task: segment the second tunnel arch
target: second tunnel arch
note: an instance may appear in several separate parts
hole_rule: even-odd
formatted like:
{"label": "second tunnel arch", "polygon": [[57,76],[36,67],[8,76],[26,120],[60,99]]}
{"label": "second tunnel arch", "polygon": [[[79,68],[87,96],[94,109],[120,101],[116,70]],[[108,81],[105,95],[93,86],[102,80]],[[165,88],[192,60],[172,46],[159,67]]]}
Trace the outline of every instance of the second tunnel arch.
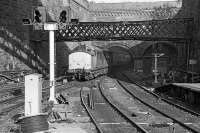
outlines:
{"label": "second tunnel arch", "polygon": [[128,43],[118,42],[111,42],[113,43],[108,43],[105,48],[108,49],[112,48],[113,47],[117,47],[127,50],[127,51],[131,56],[132,60],[134,56],[135,58],[135,55],[133,51],[131,51],[131,47]]}
{"label": "second tunnel arch", "polygon": [[120,48],[127,52],[130,56],[131,60],[131,66],[135,65],[134,64],[134,58],[136,55],[135,54],[131,49],[131,47],[129,43],[119,42],[110,42],[112,43],[108,43],[105,48],[108,49],[110,49],[116,47]]}
{"label": "second tunnel arch", "polygon": [[[162,74],[166,73],[170,70],[175,69],[177,67],[178,53],[178,48],[173,43],[169,42],[152,42],[147,46],[145,47],[141,53],[141,58],[139,59],[138,60],[142,66],[141,66],[144,73],[149,74],[153,72],[152,70],[154,69],[154,64],[153,59],[154,61],[153,54],[154,53],[162,53],[165,55],[158,59],[158,68],[160,73]],[[137,60],[136,63],[137,65]],[[155,50],[156,48],[156,52]]]}

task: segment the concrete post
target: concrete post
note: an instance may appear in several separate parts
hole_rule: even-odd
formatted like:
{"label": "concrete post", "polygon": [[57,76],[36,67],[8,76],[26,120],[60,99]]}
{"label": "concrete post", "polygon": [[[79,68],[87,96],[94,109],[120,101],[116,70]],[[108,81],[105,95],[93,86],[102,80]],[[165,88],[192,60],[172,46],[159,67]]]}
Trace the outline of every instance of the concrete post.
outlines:
{"label": "concrete post", "polygon": [[50,44],[49,48],[51,49],[49,49],[50,65],[50,96],[49,101],[55,101],[53,102],[57,101],[55,99],[55,54],[54,50],[55,51],[54,36],[54,31],[52,30],[50,31],[49,32],[49,44],[50,42],[49,46]]}
{"label": "concrete post", "polygon": [[49,46],[50,44],[49,49],[49,58],[50,64],[49,62],[50,66],[50,96],[49,101],[53,101],[55,105],[55,103],[57,103],[55,96],[55,44],[54,35],[54,31],[58,29],[57,24],[55,23],[45,23],[44,25],[44,29],[49,31]]}

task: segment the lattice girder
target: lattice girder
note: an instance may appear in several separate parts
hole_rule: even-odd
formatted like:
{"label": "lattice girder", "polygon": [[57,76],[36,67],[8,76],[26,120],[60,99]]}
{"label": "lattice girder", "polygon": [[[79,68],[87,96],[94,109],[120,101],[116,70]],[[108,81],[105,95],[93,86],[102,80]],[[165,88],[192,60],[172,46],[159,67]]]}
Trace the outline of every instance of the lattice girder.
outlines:
{"label": "lattice girder", "polygon": [[189,40],[193,37],[192,36],[193,19],[187,18],[183,18],[179,19],[170,19],[164,20],[144,21],[112,22],[81,22],[77,24],[59,24],[59,29],[57,33],[57,41],[85,41],[100,40],[104,41],[109,40],[134,40],[163,41],[170,41]]}

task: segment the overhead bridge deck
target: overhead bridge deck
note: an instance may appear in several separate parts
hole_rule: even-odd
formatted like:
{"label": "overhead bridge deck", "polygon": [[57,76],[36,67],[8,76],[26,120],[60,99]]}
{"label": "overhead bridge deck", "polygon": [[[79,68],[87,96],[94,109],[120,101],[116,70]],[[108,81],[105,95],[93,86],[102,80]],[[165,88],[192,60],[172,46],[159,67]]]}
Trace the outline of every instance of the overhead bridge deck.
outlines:
{"label": "overhead bridge deck", "polygon": [[109,22],[86,22],[68,23],[70,24],[62,23],[58,23],[59,29],[56,36],[58,41],[94,41],[98,40],[102,41],[117,40],[134,40],[155,41],[185,41],[190,40],[192,39],[193,23],[193,19],[191,18],[181,18],[177,19],[169,19],[161,20],[141,21]]}

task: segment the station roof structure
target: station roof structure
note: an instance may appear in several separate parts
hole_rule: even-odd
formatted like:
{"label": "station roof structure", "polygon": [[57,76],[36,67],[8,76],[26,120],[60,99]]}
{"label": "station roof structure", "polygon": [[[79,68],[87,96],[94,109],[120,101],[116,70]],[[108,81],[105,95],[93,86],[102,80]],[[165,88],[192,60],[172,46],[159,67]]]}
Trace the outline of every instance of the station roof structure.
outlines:
{"label": "station roof structure", "polygon": [[168,5],[169,7],[180,8],[181,8],[182,4],[181,2],[171,1],[161,1],[159,2],[129,2],[113,3],[90,3],[89,7],[91,11],[119,11],[136,10],[150,10],[156,7],[160,7],[164,5]]}

